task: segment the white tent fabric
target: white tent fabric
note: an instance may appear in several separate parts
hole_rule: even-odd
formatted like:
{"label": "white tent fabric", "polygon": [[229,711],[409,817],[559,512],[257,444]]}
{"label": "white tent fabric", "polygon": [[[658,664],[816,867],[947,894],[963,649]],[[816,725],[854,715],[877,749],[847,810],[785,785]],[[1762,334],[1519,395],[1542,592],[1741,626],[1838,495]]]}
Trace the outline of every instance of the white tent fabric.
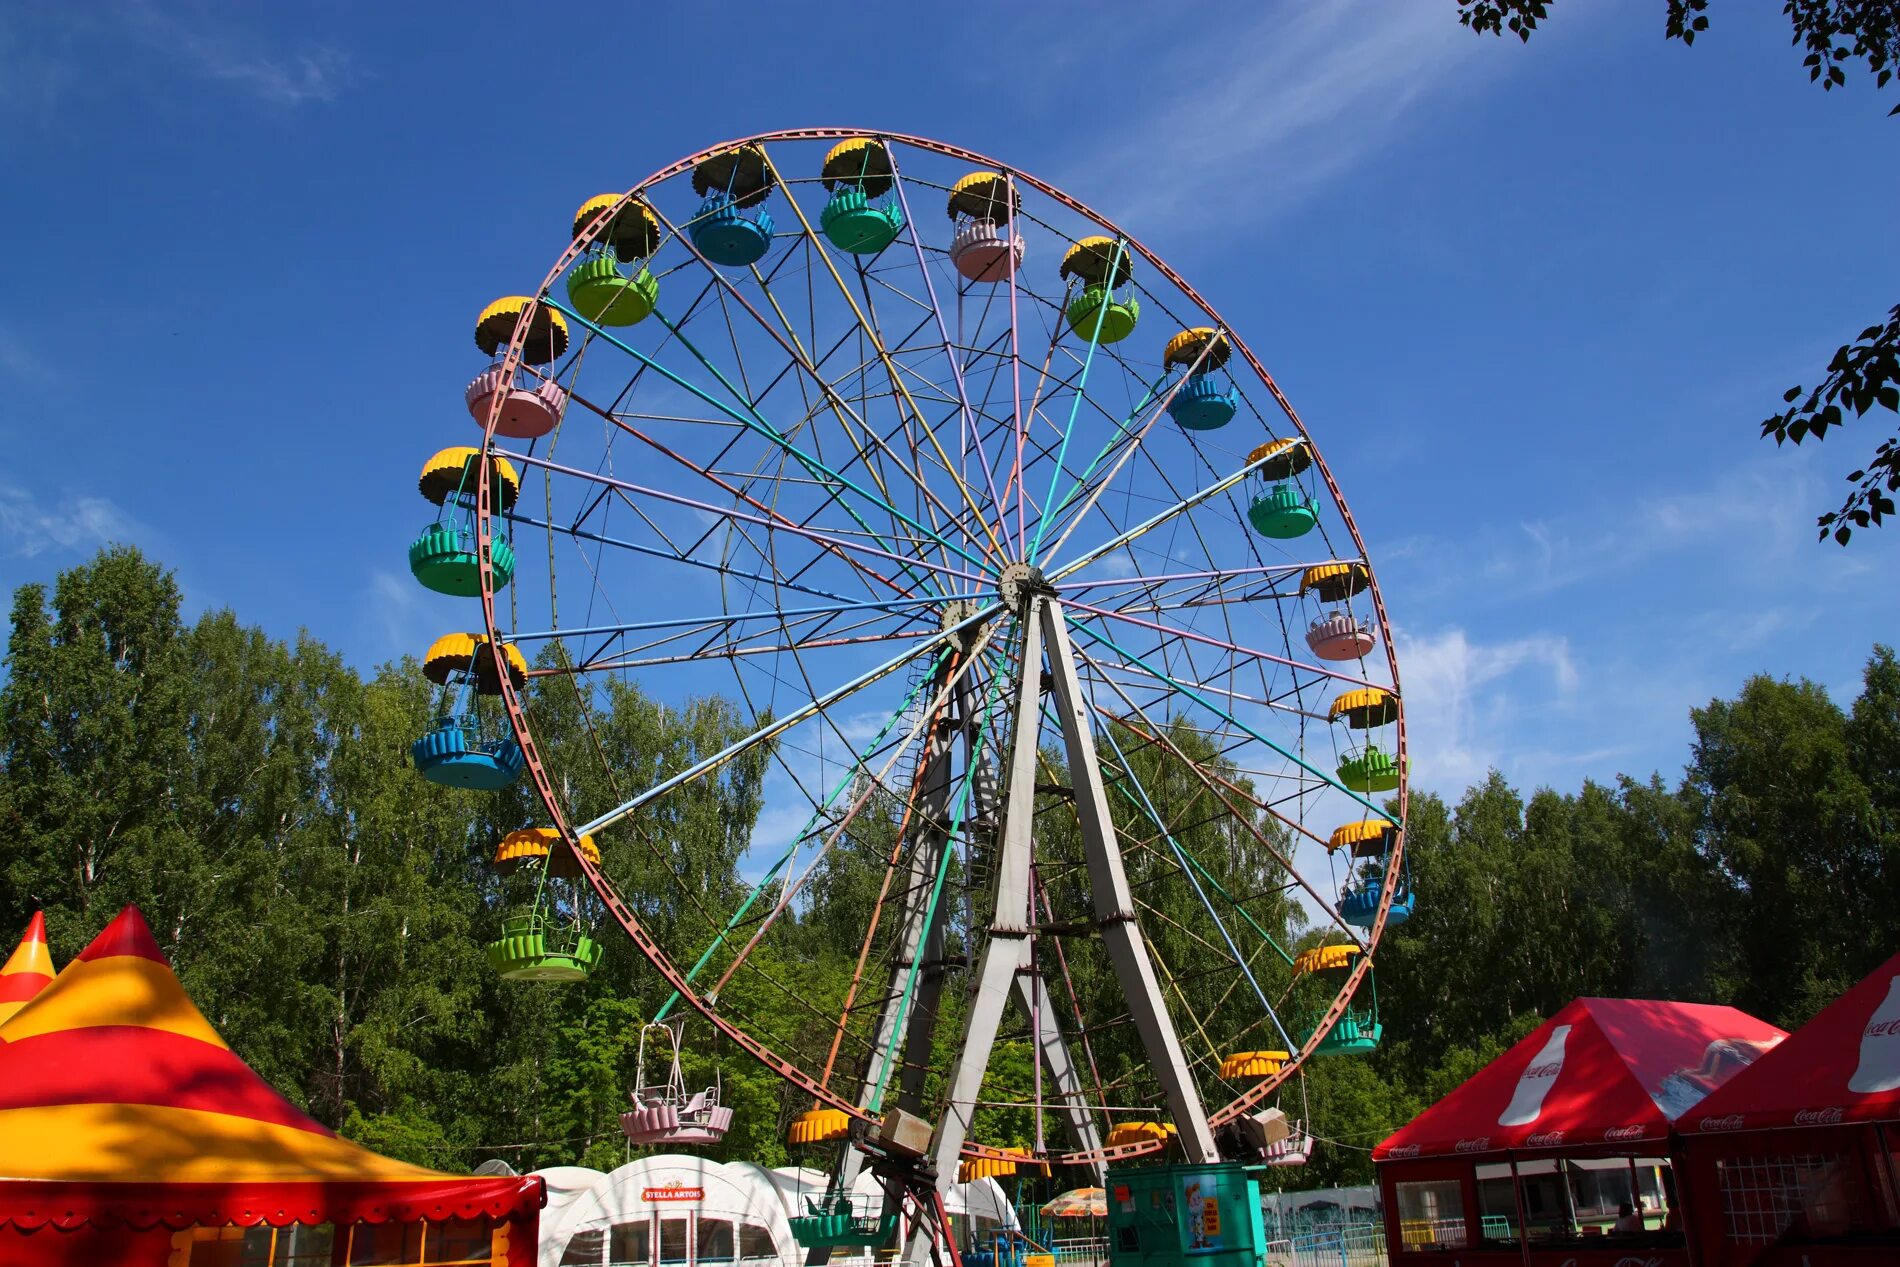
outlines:
{"label": "white tent fabric", "polygon": [[[625,1239],[660,1236],[657,1220],[678,1220],[667,1234],[678,1235],[681,1222],[690,1236],[688,1261],[756,1267],[802,1262],[804,1255],[792,1236],[788,1218],[804,1211],[805,1198],[823,1194],[827,1176],[816,1170],[788,1167],[770,1170],[749,1162],[722,1163],[694,1155],[662,1154],[638,1159],[607,1174],[581,1167],[557,1167],[535,1172],[548,1183],[548,1205],[542,1213],[537,1267],[605,1264],[617,1234]],[[945,1202],[951,1216],[1011,1227],[1017,1226],[1015,1212],[1001,1186],[990,1178],[953,1186]],[[871,1175],[861,1174],[853,1192],[868,1203],[881,1200],[882,1189]],[[715,1235],[731,1237],[730,1249],[703,1255],[701,1241]],[[841,1267],[858,1260],[835,1254],[832,1261]],[[733,1232],[714,1227],[731,1223]]]}
{"label": "white tent fabric", "polygon": [[[1016,1212],[1005,1192],[995,1179],[987,1177],[970,1183],[953,1185],[946,1197],[946,1210],[954,1218],[972,1217],[1010,1228],[1018,1226]],[[827,1184],[827,1175],[811,1168],[781,1167],[769,1172],[786,1201],[789,1213],[802,1213],[804,1198],[823,1194]],[[874,1176],[861,1171],[853,1187],[853,1198],[869,1201],[882,1200],[882,1188]]]}

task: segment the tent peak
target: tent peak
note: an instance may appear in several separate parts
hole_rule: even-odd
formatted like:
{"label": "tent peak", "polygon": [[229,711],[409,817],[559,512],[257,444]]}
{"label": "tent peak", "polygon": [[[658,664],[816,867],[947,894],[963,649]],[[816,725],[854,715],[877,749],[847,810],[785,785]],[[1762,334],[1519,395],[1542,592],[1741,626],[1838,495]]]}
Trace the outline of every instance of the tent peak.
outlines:
{"label": "tent peak", "polygon": [[169,962],[135,904],[128,904],[77,957],[80,961],[91,962],[107,958],[126,956],[145,959],[169,966]]}
{"label": "tent peak", "polygon": [[57,971],[47,946],[43,913],[36,912],[17,946],[0,969],[0,1026],[4,1024],[52,983]]}

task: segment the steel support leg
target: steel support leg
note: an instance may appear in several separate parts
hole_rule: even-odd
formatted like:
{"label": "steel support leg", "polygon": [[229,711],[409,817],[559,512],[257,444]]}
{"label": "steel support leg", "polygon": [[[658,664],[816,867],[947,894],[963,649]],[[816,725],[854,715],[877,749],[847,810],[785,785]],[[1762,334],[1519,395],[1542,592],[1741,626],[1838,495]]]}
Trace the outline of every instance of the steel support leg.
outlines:
{"label": "steel support leg", "polygon": [[1042,604],[1040,616],[1048,652],[1056,710],[1063,734],[1087,862],[1094,915],[1147,1057],[1160,1083],[1187,1159],[1192,1162],[1218,1162],[1218,1150],[1183,1049],[1162,1001],[1163,997],[1144,944],[1119,849],[1095,747],[1088,704],[1082,695],[1063,612],[1053,597]]}
{"label": "steel support leg", "polygon": [[[912,963],[922,961],[905,1024],[903,1066],[894,1077],[883,1077],[887,1089],[896,1086],[900,1105],[921,1092],[922,1076],[913,1077],[908,1063],[921,1053],[920,1073],[928,1068],[930,1035],[936,1016],[942,966],[942,925],[947,909],[940,904],[934,920],[926,922],[930,894],[947,840],[944,819],[948,812],[951,747],[960,730],[957,698],[954,694],[938,724],[927,735],[916,787],[916,805],[911,818],[912,845],[906,873],[899,950],[891,970],[858,1100],[860,1107],[871,1108],[885,1063],[896,1048],[905,980]],[[830,1191],[851,1193],[862,1168],[863,1155],[849,1140],[843,1142],[829,1182]],[[806,1267],[825,1267],[832,1253],[828,1247],[812,1247],[806,1254]],[[933,701],[949,671],[946,665],[924,698]]]}
{"label": "steel support leg", "polygon": [[[946,1107],[935,1128],[932,1145],[939,1194],[955,1182],[959,1156],[968,1132],[1001,1019],[1029,951],[1029,906],[1041,689],[1042,635],[1032,609],[1044,600],[1036,597],[1023,624],[1024,638],[1000,841],[995,864],[995,898],[990,929],[980,955],[961,1050],[953,1072]],[[927,1261],[928,1236],[914,1233],[906,1256],[913,1265]]]}
{"label": "steel support leg", "polygon": [[[1026,1017],[1032,1018],[1036,1044],[1061,1103],[1061,1109],[1073,1145],[1077,1151],[1096,1152],[1103,1147],[1098,1125],[1084,1096],[1082,1084],[1066,1040],[1057,1023],[1046,986],[1043,990],[1043,1006],[1037,1009],[1031,993],[1036,973],[1025,945],[1025,961],[1015,979],[1014,988],[1018,1006]],[[1097,1160],[1092,1165],[1098,1185],[1103,1182],[1105,1165]]]}

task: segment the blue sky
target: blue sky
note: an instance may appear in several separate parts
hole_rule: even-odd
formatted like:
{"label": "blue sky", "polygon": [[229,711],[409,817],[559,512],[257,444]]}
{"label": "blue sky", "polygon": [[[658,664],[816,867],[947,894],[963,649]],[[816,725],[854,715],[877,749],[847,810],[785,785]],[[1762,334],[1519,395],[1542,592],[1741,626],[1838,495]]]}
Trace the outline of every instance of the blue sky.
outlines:
{"label": "blue sky", "polygon": [[919,133],[974,147],[1053,181],[1117,219],[1190,279],[1261,354],[1313,431],[1362,525],[1396,625],[1420,781],[1453,792],[1494,764],[1525,787],[1683,765],[1690,709],[1759,670],[1810,676],[1849,696],[1872,641],[1896,637],[1898,528],[1866,535],[1847,551],[1814,543],[1812,524],[1877,437],[1870,425],[1782,454],[1756,438],[1756,421],[1900,295],[1890,219],[1900,199],[1899,124],[1862,84],[1825,95],[1807,83],[1775,5],[1725,6],[1693,50],[1663,41],[1660,0],[1567,0],[1529,46],[1468,35],[1449,0],[1416,3],[1205,5],[1185,24],[1174,6],[893,6],[871,25],[862,7],[638,5],[610,18],[497,6],[9,5],[0,27],[0,290],[14,299],[0,314],[0,584],[48,577],[110,539],[133,539],[176,569],[192,609],[227,605],[284,637],[304,626],[365,667],[425,643],[452,620],[406,577],[402,551],[420,523],[413,470],[449,429],[464,437],[471,316],[493,295],[532,287],[559,251],[574,206],[716,140],[770,128],[832,123]]}

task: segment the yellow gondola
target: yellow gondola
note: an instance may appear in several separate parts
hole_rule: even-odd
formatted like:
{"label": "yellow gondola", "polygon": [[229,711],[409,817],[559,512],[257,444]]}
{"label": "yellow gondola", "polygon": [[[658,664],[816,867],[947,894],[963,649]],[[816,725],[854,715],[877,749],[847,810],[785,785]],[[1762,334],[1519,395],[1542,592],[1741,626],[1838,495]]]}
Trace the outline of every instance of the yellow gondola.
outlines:
{"label": "yellow gondola", "polygon": [[1220,1078],[1231,1081],[1269,1078],[1279,1073],[1289,1058],[1289,1053],[1283,1050],[1237,1052],[1225,1057],[1220,1068]]}
{"label": "yellow gondola", "polygon": [[718,192],[728,195],[736,207],[747,208],[764,201],[776,185],[776,177],[761,147],[748,144],[722,151],[703,160],[693,169],[692,184],[695,192],[703,196]]}
{"label": "yellow gondola", "polygon": [[1363,819],[1340,826],[1331,833],[1326,846],[1330,852],[1346,847],[1354,858],[1382,857],[1388,850],[1397,830],[1396,824],[1384,819]]}
{"label": "yellow gondola", "polygon": [[[611,246],[619,260],[626,261],[649,258],[658,250],[664,230],[657,215],[642,199],[635,197],[620,208],[603,228],[597,240]],[[608,193],[591,198],[581,205],[574,217],[572,235],[576,239],[602,212],[620,202],[623,195]]]}
{"label": "yellow gondola", "polygon": [[794,1146],[834,1141],[846,1138],[849,1132],[850,1118],[844,1111],[829,1107],[818,1107],[800,1113],[792,1120],[787,1133],[787,1143]]}
{"label": "yellow gondola", "polygon": [[889,151],[880,139],[861,136],[842,140],[828,152],[821,169],[821,180],[827,190],[836,190],[840,185],[855,184],[870,198],[876,198],[890,191],[894,183],[894,167]]}
{"label": "yellow gondola", "polygon": [[1351,729],[1364,729],[1391,724],[1399,716],[1399,702],[1397,697],[1377,687],[1350,690],[1341,694],[1333,701],[1329,713],[1329,720],[1336,721],[1343,718]]}
{"label": "yellow gondola", "polygon": [[[582,873],[572,850],[555,850],[560,834],[552,828],[531,828],[508,833],[498,845],[491,863],[500,874],[508,875],[525,865],[541,862],[548,866],[548,875],[558,878],[578,878]],[[600,852],[593,836],[579,837],[579,853],[590,863],[599,866]]]}
{"label": "yellow gondola", "polygon": [[1311,948],[1295,956],[1293,970],[1295,977],[1306,975],[1350,972],[1363,950],[1358,945],[1349,943],[1336,943]]}
{"label": "yellow gondola", "polygon": [[[476,495],[478,470],[474,469],[481,452],[473,447],[457,446],[440,450],[425,462],[418,479],[418,489],[427,500],[439,506],[458,494],[472,504]],[[491,509],[498,512],[507,510],[518,497],[520,481],[517,471],[510,462],[497,456],[491,459],[489,484]]]}
{"label": "yellow gondola", "polygon": [[1227,336],[1210,327],[1197,327],[1182,331],[1169,340],[1164,349],[1164,368],[1198,366],[1203,371],[1220,369],[1229,361],[1233,347]]}
{"label": "yellow gondola", "polygon": [[1341,602],[1364,591],[1370,585],[1370,572],[1364,563],[1353,562],[1320,564],[1307,568],[1302,575],[1300,590],[1302,594],[1314,592],[1322,601]]}
{"label": "yellow gondola", "polygon": [[991,171],[974,171],[961,178],[953,185],[949,195],[947,209],[950,217],[966,216],[975,220],[986,220],[998,225],[1006,224],[1020,209],[1021,197],[1003,174]]}
{"label": "yellow gondola", "polygon": [[1096,235],[1075,243],[1063,257],[1058,274],[1081,283],[1081,289],[1067,305],[1065,316],[1074,333],[1100,344],[1112,344],[1125,338],[1135,329],[1139,316],[1139,304],[1131,290],[1122,298],[1116,298],[1116,288],[1128,285],[1132,278],[1132,258],[1128,242]]}
{"label": "yellow gondola", "polygon": [[[499,694],[500,690],[492,655],[476,653],[489,640],[483,635],[459,632],[445,635],[435,641],[425,654],[423,668],[426,677],[439,685],[446,684],[453,673],[474,672],[476,693],[487,695]],[[502,656],[508,667],[508,677],[517,690],[525,686],[527,675],[526,659],[513,643],[502,643]]]}
{"label": "yellow gondola", "polygon": [[1111,1128],[1107,1141],[1107,1147],[1119,1147],[1156,1141],[1167,1143],[1177,1135],[1176,1126],[1156,1121],[1132,1121],[1118,1124]]}
{"label": "yellow gondola", "polygon": [[1301,474],[1310,467],[1312,460],[1310,448],[1302,438],[1284,438],[1270,441],[1258,446],[1247,455],[1247,466],[1268,458],[1257,470],[1258,476],[1271,481],[1285,480]]}
{"label": "yellow gondola", "polygon": [[569,330],[560,313],[525,296],[506,296],[488,305],[479,316],[475,331],[475,341],[484,354],[493,357],[511,341],[522,311],[533,308],[522,350],[522,360],[528,364],[541,365],[555,360],[565,353],[569,340]]}

